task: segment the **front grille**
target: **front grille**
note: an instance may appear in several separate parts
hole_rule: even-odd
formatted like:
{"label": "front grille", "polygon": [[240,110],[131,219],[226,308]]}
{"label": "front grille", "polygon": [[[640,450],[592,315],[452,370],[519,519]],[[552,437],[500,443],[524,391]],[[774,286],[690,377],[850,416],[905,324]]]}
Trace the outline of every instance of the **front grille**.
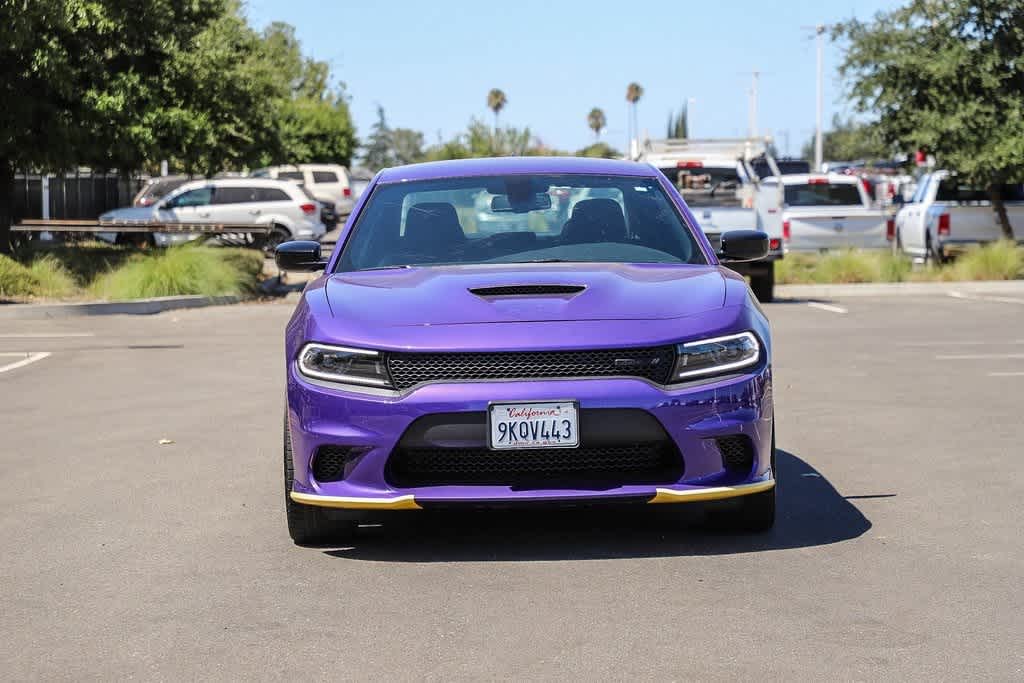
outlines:
{"label": "front grille", "polygon": [[535,296],[542,295],[558,295],[575,294],[583,291],[585,287],[581,285],[513,285],[509,286],[478,287],[468,290],[477,296],[486,297],[515,296],[531,295]]}
{"label": "front grille", "polygon": [[340,446],[323,446],[316,450],[312,465],[313,478],[320,482],[331,482],[343,480],[345,476],[345,466],[351,460],[355,453],[354,449]]}
{"label": "front grille", "polygon": [[558,449],[490,450],[486,448],[398,448],[389,459],[387,477],[395,487],[409,487],[457,484],[564,487],[615,486],[630,484],[664,483],[675,481],[682,475],[682,460],[674,446],[669,441],[619,445],[585,446],[573,449]]}
{"label": "front grille", "polygon": [[723,466],[727,471],[747,474],[753,467],[753,447],[749,438],[744,435],[732,435],[732,436],[717,438],[715,441],[721,455]]}
{"label": "front grille", "polygon": [[666,383],[671,375],[676,356],[675,346],[662,347],[566,351],[459,353],[393,353],[388,355],[388,367],[394,386],[401,390],[426,382],[436,381],[552,378],[586,378],[620,376],[638,377],[662,384]]}

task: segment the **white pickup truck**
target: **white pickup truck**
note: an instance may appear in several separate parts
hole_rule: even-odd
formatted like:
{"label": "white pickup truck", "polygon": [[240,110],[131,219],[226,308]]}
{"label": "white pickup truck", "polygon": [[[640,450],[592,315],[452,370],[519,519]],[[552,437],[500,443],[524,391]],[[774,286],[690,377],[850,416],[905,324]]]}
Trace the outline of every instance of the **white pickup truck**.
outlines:
{"label": "white pickup truck", "polygon": [[[1003,236],[989,197],[985,190],[959,183],[955,174],[945,170],[940,170],[922,177],[912,198],[898,212],[895,219],[895,249],[927,261],[941,262],[967,246],[998,240]],[[1003,185],[1000,190],[1004,204],[1015,238],[1020,241],[1024,240],[1024,185]]]}
{"label": "white pickup truck", "polygon": [[[759,206],[767,207],[760,212],[766,225],[777,221],[788,251],[820,251],[838,248],[886,248],[890,245],[887,237],[891,230],[890,220],[882,209],[874,207],[862,183],[854,176],[835,174],[797,174],[764,178],[762,182]],[[781,205],[781,212],[772,212],[773,205]]]}
{"label": "white pickup truck", "polygon": [[749,229],[764,230],[769,236],[770,255],[764,260],[729,265],[736,271],[750,277],[751,289],[761,302],[771,302],[774,295],[774,261],[784,256],[781,225],[763,225],[758,189],[761,181],[748,163],[755,158],[766,158],[767,146],[770,140],[740,138],[699,140],[687,139],[644,140],[637,160],[652,164],[678,189],[714,248],[719,250],[722,234],[732,230]]}

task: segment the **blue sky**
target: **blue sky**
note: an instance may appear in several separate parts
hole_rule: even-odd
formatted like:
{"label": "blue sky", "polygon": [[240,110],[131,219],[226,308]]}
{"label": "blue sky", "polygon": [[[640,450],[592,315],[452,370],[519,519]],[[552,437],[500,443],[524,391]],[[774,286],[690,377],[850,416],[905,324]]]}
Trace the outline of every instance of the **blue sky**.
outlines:
{"label": "blue sky", "polygon": [[[759,131],[776,135],[781,149],[795,154],[813,133],[815,106],[815,48],[802,26],[839,21],[855,16],[862,19],[902,3],[892,0],[674,1],[616,2],[553,0],[525,0],[341,2],[317,0],[247,0],[247,15],[258,29],[277,19],[293,24],[307,54],[329,62],[336,78],[346,82],[359,135],[365,135],[376,118],[376,104],[384,105],[390,125],[422,130],[429,143],[463,130],[472,116],[492,120],[485,103],[488,89],[499,86],[509,97],[501,122],[526,127],[550,146],[573,151],[593,141],[585,119],[592,106],[602,107],[609,123],[602,137],[622,150],[626,145],[626,85],[635,80],[646,89],[639,108],[640,127],[661,138],[669,112],[693,97],[691,135],[698,137],[745,135],[747,130],[750,71],[761,71],[758,122]],[[834,113],[850,114],[836,71],[840,54],[837,46],[825,44],[825,127]]]}

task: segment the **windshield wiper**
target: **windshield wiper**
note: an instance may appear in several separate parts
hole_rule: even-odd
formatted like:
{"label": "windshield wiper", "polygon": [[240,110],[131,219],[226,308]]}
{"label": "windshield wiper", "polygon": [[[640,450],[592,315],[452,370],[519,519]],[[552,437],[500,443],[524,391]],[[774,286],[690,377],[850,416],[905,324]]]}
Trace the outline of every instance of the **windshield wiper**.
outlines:
{"label": "windshield wiper", "polygon": [[543,259],[538,259],[523,261],[505,261],[501,263],[562,263],[573,262],[568,259],[556,258],[547,258]]}

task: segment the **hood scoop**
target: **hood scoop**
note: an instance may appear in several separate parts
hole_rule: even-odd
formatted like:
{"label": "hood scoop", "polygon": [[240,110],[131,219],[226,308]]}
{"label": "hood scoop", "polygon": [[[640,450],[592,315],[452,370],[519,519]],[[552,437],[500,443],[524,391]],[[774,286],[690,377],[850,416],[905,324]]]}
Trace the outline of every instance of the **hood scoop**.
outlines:
{"label": "hood scoop", "polygon": [[587,288],[582,285],[550,284],[523,284],[521,285],[510,285],[470,288],[468,291],[477,296],[486,298],[497,297],[526,296],[575,295]]}

